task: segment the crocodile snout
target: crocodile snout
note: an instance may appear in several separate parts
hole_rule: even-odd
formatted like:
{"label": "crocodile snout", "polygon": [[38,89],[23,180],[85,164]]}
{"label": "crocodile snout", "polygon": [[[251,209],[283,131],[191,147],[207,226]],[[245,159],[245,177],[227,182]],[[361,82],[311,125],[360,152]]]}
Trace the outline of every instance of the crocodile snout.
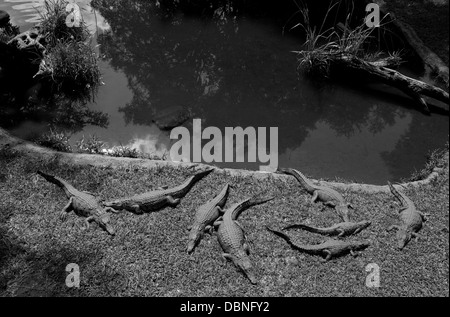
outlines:
{"label": "crocodile snout", "polygon": [[194,249],[196,245],[195,241],[192,241],[192,240],[188,242],[187,249],[187,253],[189,254],[193,253]]}

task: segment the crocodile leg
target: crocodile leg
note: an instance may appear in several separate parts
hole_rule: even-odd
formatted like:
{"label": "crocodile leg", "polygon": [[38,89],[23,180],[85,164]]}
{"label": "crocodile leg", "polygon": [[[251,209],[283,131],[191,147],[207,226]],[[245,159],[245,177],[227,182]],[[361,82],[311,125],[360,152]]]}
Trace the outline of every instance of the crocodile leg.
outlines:
{"label": "crocodile leg", "polygon": [[222,258],[225,260],[225,264],[223,265],[226,265],[227,261],[232,261],[232,256],[230,254],[226,253],[222,253]]}
{"label": "crocodile leg", "polygon": [[337,237],[340,238],[344,236],[345,232],[346,231],[342,229],[338,229],[339,233]]}
{"label": "crocodile leg", "polygon": [[142,214],[144,213],[142,209],[141,209],[139,205],[133,205],[132,207],[131,205],[132,211],[133,212],[136,214]]}
{"label": "crocodile leg", "polygon": [[428,216],[430,215],[427,215],[422,212],[418,210],[416,210],[419,215],[421,215],[424,222],[428,221]]}
{"label": "crocodile leg", "polygon": [[94,220],[94,217],[92,216],[90,216],[86,218],[85,221],[85,227],[84,229],[88,230],[90,226],[90,222]]}
{"label": "crocodile leg", "polygon": [[399,230],[401,228],[397,225],[393,225],[391,226],[386,230],[389,232],[395,229],[395,230]]}
{"label": "crocodile leg", "polygon": [[332,252],[329,250],[326,249],[322,251],[326,254],[325,260],[324,258],[324,262],[326,262],[330,260],[331,260],[332,256]]}
{"label": "crocodile leg", "polygon": [[120,211],[115,209],[111,207],[106,207],[105,210],[105,212],[119,213]]}
{"label": "crocodile leg", "polygon": [[329,207],[334,208],[336,207],[336,204],[333,202],[329,201],[328,202],[324,202],[324,206],[325,205]]}
{"label": "crocodile leg", "polygon": [[211,235],[213,234],[215,229],[213,225],[207,225],[205,228],[204,232],[209,234]]}
{"label": "crocodile leg", "polygon": [[420,238],[420,235],[418,233],[414,232],[412,232],[411,235],[414,239],[415,238],[416,243]]}
{"label": "crocodile leg", "polygon": [[318,198],[318,194],[319,194],[317,190],[315,191],[314,192],[314,193],[312,197],[311,202],[314,203],[316,202]]}
{"label": "crocodile leg", "polygon": [[357,257],[358,255],[358,253],[352,250],[350,250],[350,254],[354,257]]}
{"label": "crocodile leg", "polygon": [[250,255],[250,249],[248,244],[246,243],[243,244],[244,251],[245,251],[247,255]]}
{"label": "crocodile leg", "polygon": [[172,207],[176,207],[180,202],[181,200],[178,198],[175,199],[171,196],[167,196],[166,199],[167,203]]}
{"label": "crocodile leg", "polygon": [[68,213],[73,210],[73,198],[72,196],[69,200],[68,204],[64,207],[60,213],[60,218],[61,220],[65,220],[67,216]]}
{"label": "crocodile leg", "polygon": [[223,221],[223,217],[221,216],[213,223],[213,227],[217,230],[217,229]]}

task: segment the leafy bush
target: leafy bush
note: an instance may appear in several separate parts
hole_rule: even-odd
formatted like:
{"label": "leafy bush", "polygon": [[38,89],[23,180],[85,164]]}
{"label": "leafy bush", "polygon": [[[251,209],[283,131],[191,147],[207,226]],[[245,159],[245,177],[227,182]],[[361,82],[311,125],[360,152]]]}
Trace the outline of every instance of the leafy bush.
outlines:
{"label": "leafy bush", "polygon": [[96,135],[93,135],[86,139],[83,135],[82,139],[76,142],[76,147],[78,152],[80,153],[97,154],[101,154],[103,153],[103,149],[105,146],[105,142],[101,141]]}
{"label": "leafy bush", "polygon": [[97,91],[101,81],[101,77],[97,62],[97,57],[93,49],[90,45],[83,42],[71,41],[66,42],[58,41],[49,51],[44,60],[53,70],[52,78],[56,86],[56,91],[62,93],[66,96],[71,98],[85,100],[94,99],[94,96]]}
{"label": "leafy bush", "polygon": [[39,137],[36,141],[36,143],[42,146],[53,149],[57,151],[64,152],[72,152],[72,149],[69,142],[70,138],[71,137],[64,132],[58,132],[52,129],[49,130],[51,131]]}
{"label": "leafy bush", "polygon": [[381,59],[382,52],[370,52],[365,49],[365,45],[371,37],[372,29],[367,27],[364,22],[353,29],[349,28],[352,12],[347,16],[342,34],[333,27],[323,30],[325,24],[331,11],[339,2],[330,5],[319,29],[311,25],[309,18],[309,12],[306,7],[298,9],[303,18],[303,23],[299,23],[293,27],[302,27],[306,35],[305,49],[301,51],[297,51],[299,64],[298,68],[314,78],[327,78],[329,74],[330,61],[334,58],[345,55],[350,56],[355,56],[369,62],[378,61],[394,65],[400,63],[400,57],[398,52],[394,52],[388,56]]}
{"label": "leafy bush", "polygon": [[67,0],[45,0],[45,10],[41,14],[40,33],[44,35],[47,43],[46,47],[47,52],[44,58],[45,64],[51,71],[48,76],[55,84],[55,93],[61,93],[65,96],[74,100],[87,101],[93,99],[101,82],[101,77],[98,65],[98,58],[93,48],[88,41],[90,37],[90,33],[86,24],[84,21],[80,21],[80,26],[76,27],[71,27],[66,24],[66,20],[70,12],[66,12],[66,8],[69,3]]}
{"label": "leafy bush", "polygon": [[104,151],[105,154],[110,156],[117,157],[121,157],[138,158],[140,154],[136,149],[133,149],[127,146],[123,146],[121,145],[119,146],[115,146],[111,148]]}
{"label": "leafy bush", "polygon": [[81,21],[80,27],[71,27],[67,26],[66,21],[67,17],[70,13],[66,11],[67,5],[70,3],[66,0],[46,0],[44,5],[45,9],[41,14],[41,21],[40,25],[42,34],[46,36],[47,41],[51,47],[56,45],[60,42],[72,41],[83,42],[87,40],[90,35],[87,27],[84,21]]}

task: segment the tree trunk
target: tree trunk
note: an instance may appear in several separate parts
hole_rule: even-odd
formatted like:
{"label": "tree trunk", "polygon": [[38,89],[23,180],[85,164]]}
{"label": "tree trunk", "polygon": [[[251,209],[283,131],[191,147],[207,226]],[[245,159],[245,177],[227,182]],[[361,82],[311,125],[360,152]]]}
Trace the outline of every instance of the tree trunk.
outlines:
{"label": "tree trunk", "polygon": [[426,113],[430,112],[427,104],[425,100],[422,96],[427,96],[443,102],[449,105],[449,94],[442,89],[426,83],[404,75],[392,69],[377,65],[377,63],[370,63],[351,55],[334,55],[330,62],[330,68],[332,77],[338,76],[343,73],[347,73],[350,71],[355,74],[392,86],[402,91],[417,101]]}

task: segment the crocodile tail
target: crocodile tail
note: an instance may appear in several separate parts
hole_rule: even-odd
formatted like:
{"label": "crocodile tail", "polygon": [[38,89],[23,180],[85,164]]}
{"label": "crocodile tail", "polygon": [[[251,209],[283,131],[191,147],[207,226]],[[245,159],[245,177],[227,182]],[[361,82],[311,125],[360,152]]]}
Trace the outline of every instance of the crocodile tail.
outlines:
{"label": "crocodile tail", "polygon": [[281,168],[278,170],[282,172],[282,173],[294,176],[301,185],[309,192],[312,192],[316,189],[315,188],[305,175],[303,175],[300,171],[290,168]]}
{"label": "crocodile tail", "polygon": [[50,182],[62,188],[66,185],[61,181],[61,180],[56,177],[52,175],[47,174],[40,171],[37,171],[37,173],[49,182]]}
{"label": "crocodile tail", "polygon": [[230,186],[229,184],[226,184],[222,190],[218,195],[216,198],[218,199],[216,205],[222,208],[223,208],[228,198]]}
{"label": "crocodile tail", "polygon": [[292,245],[292,242],[290,237],[284,233],[280,231],[273,229],[268,226],[266,226],[266,229],[276,235],[280,237],[285,240],[285,241],[291,245]]}
{"label": "crocodile tail", "polygon": [[58,177],[44,173],[41,171],[37,171],[36,173],[41,176],[49,182],[53,183],[54,184],[63,189],[65,193],[68,197],[72,196],[71,192],[69,191],[74,190],[73,186],[72,186],[65,181]]}
{"label": "crocodile tail", "polygon": [[234,221],[237,219],[241,212],[253,206],[259,205],[267,202],[276,198],[273,195],[272,197],[264,198],[259,198],[255,197],[249,198],[234,206],[231,217]]}
{"label": "crocodile tail", "polygon": [[182,189],[181,192],[181,196],[183,196],[187,194],[194,185],[197,182],[212,172],[214,169],[211,168],[204,171],[202,171],[194,175],[182,185],[181,184]]}
{"label": "crocodile tail", "polygon": [[309,232],[316,233],[321,233],[322,231],[317,229],[317,228],[302,224],[294,224],[287,226],[282,229],[283,230],[295,229],[296,228],[304,230]]}
{"label": "crocodile tail", "polygon": [[208,169],[204,171],[202,171],[198,173],[193,176],[193,181],[195,182],[201,179],[211,173],[211,172],[215,169],[212,168]]}
{"label": "crocodile tail", "polygon": [[407,203],[407,202],[403,195],[388,181],[388,185],[392,194],[398,199],[401,204],[406,205]]}

